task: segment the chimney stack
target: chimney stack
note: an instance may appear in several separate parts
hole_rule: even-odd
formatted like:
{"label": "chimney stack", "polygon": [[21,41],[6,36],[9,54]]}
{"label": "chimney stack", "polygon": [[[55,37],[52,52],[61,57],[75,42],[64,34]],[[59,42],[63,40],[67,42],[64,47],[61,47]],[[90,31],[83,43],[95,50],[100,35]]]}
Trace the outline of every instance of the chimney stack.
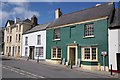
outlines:
{"label": "chimney stack", "polygon": [[33,26],[36,26],[37,24],[37,18],[34,14],[32,18],[31,16],[31,21]]}
{"label": "chimney stack", "polygon": [[56,11],[55,9],[55,18],[57,19],[62,15],[62,11],[61,13],[60,8],[59,7]]}
{"label": "chimney stack", "polygon": [[15,23],[20,22],[20,18],[18,18],[16,17],[14,21]]}

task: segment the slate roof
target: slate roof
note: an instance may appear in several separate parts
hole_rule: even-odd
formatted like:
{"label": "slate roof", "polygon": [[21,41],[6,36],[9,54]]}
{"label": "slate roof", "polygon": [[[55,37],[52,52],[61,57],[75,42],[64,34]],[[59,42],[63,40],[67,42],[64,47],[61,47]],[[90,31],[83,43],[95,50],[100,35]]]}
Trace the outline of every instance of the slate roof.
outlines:
{"label": "slate roof", "polygon": [[11,24],[10,25],[14,24],[14,21],[13,20],[9,20],[7,21]]}
{"label": "slate roof", "polygon": [[118,8],[115,10],[114,19],[113,17],[113,22],[111,23],[109,28],[120,28],[120,8]]}
{"label": "slate roof", "polygon": [[27,19],[24,20],[20,22],[24,22],[31,23],[31,20]]}
{"label": "slate roof", "polygon": [[26,34],[39,31],[44,30],[48,27],[50,23],[45,23],[47,24],[40,24],[27,31],[22,34]]}
{"label": "slate roof", "polygon": [[11,27],[13,27],[18,23],[25,23],[23,22],[27,23],[31,23],[31,20],[27,19],[20,21],[16,23],[12,20],[7,20],[5,27],[6,27],[8,22],[9,22]]}
{"label": "slate roof", "polygon": [[112,11],[114,10],[114,3],[104,3],[106,4],[101,4],[101,5],[90,8],[89,8],[75,12],[67,14],[62,15],[61,17],[55,20],[54,21],[50,26],[50,27],[54,27],[63,25],[73,23],[84,21],[94,19],[100,18],[108,16],[110,16]]}
{"label": "slate roof", "polygon": [[13,25],[14,23],[14,21],[13,20],[7,20],[7,21],[5,25],[6,28],[8,22],[11,24],[9,25]]}

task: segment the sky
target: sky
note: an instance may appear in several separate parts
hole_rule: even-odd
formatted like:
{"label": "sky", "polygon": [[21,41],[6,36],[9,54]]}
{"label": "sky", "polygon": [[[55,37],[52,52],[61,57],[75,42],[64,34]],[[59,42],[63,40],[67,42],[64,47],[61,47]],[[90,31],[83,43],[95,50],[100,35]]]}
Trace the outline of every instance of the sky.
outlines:
{"label": "sky", "polygon": [[[53,21],[55,18],[55,10],[58,8],[60,8],[63,14],[65,14],[73,12],[80,10],[82,10],[88,8],[93,7],[97,4],[103,4],[107,2],[9,2],[5,1],[7,2],[1,2],[0,5],[0,21],[2,21],[2,24],[1,22],[0,27],[5,27],[5,24],[7,20],[14,20],[15,18],[16,17],[21,19],[22,20],[27,19],[25,18],[32,19],[30,18],[34,15],[36,15],[38,19],[38,23],[41,24],[42,24]],[[117,2],[116,5],[117,6],[118,6]]]}

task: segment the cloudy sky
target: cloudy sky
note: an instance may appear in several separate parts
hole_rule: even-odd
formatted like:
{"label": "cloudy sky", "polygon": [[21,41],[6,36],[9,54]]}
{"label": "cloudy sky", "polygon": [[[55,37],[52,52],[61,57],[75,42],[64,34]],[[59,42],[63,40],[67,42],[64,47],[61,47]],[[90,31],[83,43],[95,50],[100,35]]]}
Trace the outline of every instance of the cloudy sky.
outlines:
{"label": "cloudy sky", "polygon": [[40,24],[44,23],[49,22],[55,19],[55,10],[58,8],[60,8],[63,13],[64,14],[65,14],[76,11],[91,7],[95,6],[97,4],[102,4],[106,2],[60,2],[60,0],[57,0],[57,2],[49,2],[52,0],[45,0],[48,2],[26,2],[26,0],[10,0],[6,1],[4,0],[4,2],[1,2],[0,7],[1,7],[0,12],[0,21],[2,21],[2,24],[1,22],[0,27],[4,27],[6,22],[9,18],[9,20],[14,20],[16,16],[17,17],[20,18],[22,20],[28,18],[30,19],[33,15],[36,15],[38,18],[38,23],[42,23]]}

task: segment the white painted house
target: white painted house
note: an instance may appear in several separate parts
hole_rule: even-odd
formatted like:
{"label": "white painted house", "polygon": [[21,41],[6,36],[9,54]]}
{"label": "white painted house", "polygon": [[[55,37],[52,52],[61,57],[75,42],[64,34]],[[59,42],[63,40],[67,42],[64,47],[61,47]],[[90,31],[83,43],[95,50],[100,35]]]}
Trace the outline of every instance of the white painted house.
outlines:
{"label": "white painted house", "polygon": [[111,69],[111,65],[112,63],[112,67],[113,71],[117,72],[115,71],[120,72],[120,12],[119,14],[120,10],[120,9],[116,9],[115,11],[115,15],[113,21],[113,22],[110,26],[108,32],[109,30],[109,40],[108,38],[109,42],[109,69]]}
{"label": "white painted house", "polygon": [[34,27],[28,31],[23,34],[23,38],[22,41],[23,39],[22,48],[22,57],[28,58],[29,56],[29,59],[38,59],[39,58],[41,60],[45,60],[46,58],[46,26],[47,28],[50,23],[46,23],[48,24],[40,24]]}

